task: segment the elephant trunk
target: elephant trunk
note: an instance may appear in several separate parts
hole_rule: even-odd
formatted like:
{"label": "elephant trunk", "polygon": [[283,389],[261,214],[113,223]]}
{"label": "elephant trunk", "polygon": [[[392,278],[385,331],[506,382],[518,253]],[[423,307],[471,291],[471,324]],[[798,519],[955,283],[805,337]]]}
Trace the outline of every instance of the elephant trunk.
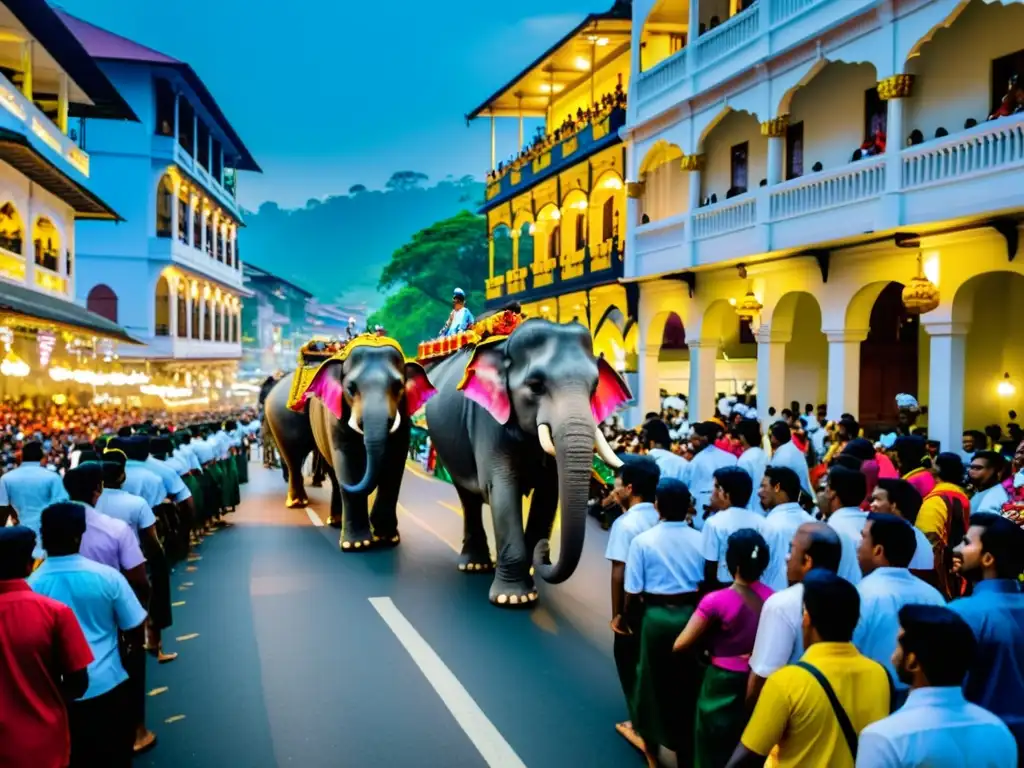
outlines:
{"label": "elephant trunk", "polygon": [[552,434],[558,475],[561,516],[561,543],[559,559],[555,564],[549,563],[549,542],[545,539],[538,544],[534,554],[534,563],[537,574],[549,583],[561,583],[572,575],[580,560],[584,542],[591,475],[594,451],[594,423],[587,394],[583,390],[573,394],[552,411],[558,415],[549,426]]}
{"label": "elephant trunk", "polygon": [[342,487],[347,493],[361,495],[370,493],[376,489],[378,472],[383,463],[391,424],[386,399],[381,398],[382,403],[364,406],[362,413],[362,429],[366,460],[364,475],[358,483],[350,486],[343,483]]}

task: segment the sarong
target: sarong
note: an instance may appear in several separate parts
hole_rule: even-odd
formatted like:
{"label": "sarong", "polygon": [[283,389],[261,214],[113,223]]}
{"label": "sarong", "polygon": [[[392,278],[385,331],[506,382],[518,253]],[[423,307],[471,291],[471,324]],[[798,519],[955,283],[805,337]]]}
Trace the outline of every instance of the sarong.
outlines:
{"label": "sarong", "polygon": [[222,503],[222,494],[221,487],[223,480],[222,473],[217,463],[213,462],[203,467],[204,487],[204,502],[206,507],[207,519],[211,519],[220,515]]}
{"label": "sarong", "polygon": [[236,508],[240,502],[240,493],[237,469],[234,458],[229,456],[227,459],[222,460],[219,464],[221,468],[223,478],[221,491],[222,495],[222,501],[221,506],[224,508]]}
{"label": "sarong", "polygon": [[693,754],[693,730],[697,696],[700,684],[700,673],[696,655],[692,652],[675,653],[671,650],[675,640],[685,627],[695,609],[694,605],[678,606],[648,606],[645,610],[640,638],[640,650],[636,681],[630,709],[634,728],[648,745],[660,745],[683,756],[682,764],[686,764],[688,756]]}
{"label": "sarong", "polygon": [[246,484],[248,481],[248,451],[241,448],[239,453],[235,455],[236,468],[237,470],[239,484]]}
{"label": "sarong", "polygon": [[155,629],[163,630],[171,626],[172,620],[170,566],[165,553],[163,557],[156,557],[147,562],[147,569],[150,577],[151,587],[150,599],[148,609],[150,622]]}
{"label": "sarong", "polygon": [[745,701],[748,673],[730,671],[711,665],[705,668],[697,704],[695,724],[694,768],[723,768],[728,762],[739,741],[747,721]]}
{"label": "sarong", "polygon": [[205,517],[205,511],[203,493],[199,479],[190,473],[181,478],[191,493],[195,510],[195,519],[191,521],[192,528],[194,529],[200,526]]}

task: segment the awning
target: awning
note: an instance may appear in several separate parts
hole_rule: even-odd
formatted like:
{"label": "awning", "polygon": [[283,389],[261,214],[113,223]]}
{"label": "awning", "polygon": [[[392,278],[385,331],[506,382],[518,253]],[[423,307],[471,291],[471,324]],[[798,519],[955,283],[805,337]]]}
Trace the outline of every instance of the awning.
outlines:
{"label": "awning", "polygon": [[26,287],[0,280],[0,315],[9,314],[29,320],[29,324],[43,326],[52,325],[68,331],[82,333],[136,345],[142,344],[129,336],[125,330],[115,323],[70,301],[32,290]]}
{"label": "awning", "polygon": [[31,180],[47,190],[71,206],[75,212],[77,219],[95,219],[124,221],[120,216],[88,189],[70,177],[32,146],[23,134],[0,127],[0,159],[6,162]]}

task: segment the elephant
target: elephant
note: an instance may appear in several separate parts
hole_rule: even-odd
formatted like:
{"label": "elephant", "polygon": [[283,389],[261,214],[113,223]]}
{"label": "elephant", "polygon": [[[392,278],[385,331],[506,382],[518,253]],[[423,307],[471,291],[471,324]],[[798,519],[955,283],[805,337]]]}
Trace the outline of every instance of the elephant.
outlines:
{"label": "elephant", "polygon": [[[420,364],[406,361],[398,344],[389,339],[362,337],[346,347],[346,353],[323,363],[300,400],[302,411],[289,409],[289,396],[295,372],[283,378],[268,395],[265,412],[287,469],[289,488],[286,505],[291,509],[308,505],[301,468],[306,456],[315,449],[324,459],[326,473],[333,485],[329,525],[341,528],[340,546],[344,552],[364,550],[374,545],[395,546],[400,542],[396,511],[409,445],[411,417],[435,391]],[[377,490],[372,510],[368,512],[368,495]]]}
{"label": "elephant", "polygon": [[[452,477],[464,511],[464,536],[458,569],[468,572],[495,572],[488,599],[498,606],[532,605],[538,598],[531,568],[549,584],[568,580],[578,564],[584,541],[592,463],[595,448],[603,460],[615,468],[622,465],[597,426],[631,396],[625,382],[604,359],[595,358],[590,333],[580,323],[558,324],[540,318],[525,320],[509,334],[461,350],[430,369],[430,378],[438,393],[426,405],[428,431],[439,456]],[[492,563],[482,517],[482,504],[490,504],[497,548],[497,564]],[[561,551],[557,563],[550,563],[549,540],[559,502],[561,506]],[[523,527],[522,498],[533,491],[526,531]]]}

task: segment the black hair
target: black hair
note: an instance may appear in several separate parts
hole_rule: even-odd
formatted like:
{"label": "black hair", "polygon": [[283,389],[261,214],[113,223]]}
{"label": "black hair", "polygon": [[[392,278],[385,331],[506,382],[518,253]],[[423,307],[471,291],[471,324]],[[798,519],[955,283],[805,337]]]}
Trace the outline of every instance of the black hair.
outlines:
{"label": "black hair", "polygon": [[36,543],[36,535],[32,529],[19,525],[0,529],[0,580],[9,580],[25,578],[33,561],[33,553]]}
{"label": "black hair", "polygon": [[623,486],[632,486],[633,495],[637,496],[644,501],[651,502],[655,500],[656,491],[660,476],[660,470],[654,460],[648,456],[626,455],[622,457],[623,466],[616,470],[616,474],[621,480]]}
{"label": "black hair", "polygon": [[864,462],[854,454],[850,453],[839,453],[833,457],[832,466],[840,466],[860,472],[861,466]]}
{"label": "black hair", "polygon": [[785,444],[791,440],[791,431],[789,425],[782,421],[775,421],[769,428],[769,433],[781,444]]}
{"label": "black hair", "polygon": [[742,438],[748,445],[755,447],[760,446],[762,441],[762,435],[759,422],[755,419],[743,418],[734,428],[734,432],[737,436]]}
{"label": "black hair", "polygon": [[995,451],[987,450],[976,451],[973,457],[975,459],[984,459],[990,468],[994,469],[997,474],[1001,472],[1005,468],[1006,461],[1005,457],[1001,454]]}
{"label": "black hair", "polygon": [[667,448],[671,446],[671,440],[668,427],[664,422],[657,418],[645,422],[642,429],[645,443],[648,441],[653,441],[656,447]]}
{"label": "black hair", "polygon": [[851,641],[860,616],[860,596],[856,588],[850,582],[827,570],[815,568],[805,575],[803,581],[803,602],[812,626],[816,630],[822,641],[847,643]]}
{"label": "black hair", "polygon": [[770,485],[774,486],[778,486],[781,491],[786,494],[791,502],[797,502],[801,491],[801,485],[799,477],[793,470],[788,467],[780,466],[767,466],[764,473],[764,477],[768,479]]}
{"label": "black hair", "polygon": [[811,559],[814,569],[822,569],[837,573],[840,565],[842,554],[842,544],[838,534],[833,528],[825,523],[818,522],[804,523],[798,531],[798,533],[802,530],[807,537],[808,543],[804,554]]}
{"label": "black hair", "polygon": [[661,418],[658,412],[651,411],[653,412],[648,412],[645,416],[645,421],[653,420]]}
{"label": "black hair", "polygon": [[103,486],[109,488],[120,489],[125,479],[125,464],[114,461],[106,461],[105,459],[102,463],[103,479]]}
{"label": "black hair", "polygon": [[848,442],[840,453],[854,456],[862,462],[867,461],[874,460],[875,456],[875,451],[871,442],[865,438],[856,437]]}
{"label": "black hair", "polygon": [[689,513],[692,502],[692,496],[686,484],[676,478],[663,478],[657,483],[656,494],[656,505],[660,517],[668,521],[679,522],[683,521]]}
{"label": "black hair", "polygon": [[894,514],[870,513],[866,519],[870,524],[870,534],[873,545],[882,547],[886,559],[890,566],[900,568],[908,567],[915,553],[917,544],[913,527],[908,521]]}
{"label": "black hair", "polygon": [[886,492],[890,503],[898,508],[900,516],[912,525],[916,523],[917,516],[923,501],[922,496],[914,486],[906,480],[893,478],[880,478],[875,486]]}
{"label": "black hair", "polygon": [[836,465],[831,468],[828,473],[828,488],[836,494],[842,507],[858,507],[865,499],[867,492],[867,482],[865,476],[859,471],[844,466]]}
{"label": "black hair", "polygon": [[900,436],[895,442],[893,448],[899,464],[900,471],[905,474],[921,466],[922,461],[927,453],[927,445],[925,439],[915,436]]}
{"label": "black hair", "polygon": [[934,464],[939,480],[945,482],[958,485],[962,485],[964,477],[964,466],[961,457],[957,454],[949,452],[942,452],[934,459]]}
{"label": "black hair", "polygon": [[728,495],[732,506],[742,508],[746,507],[751,497],[753,489],[752,479],[747,471],[737,466],[725,466],[714,471],[713,477],[724,493]]}
{"label": "black hair", "polygon": [[24,444],[22,451],[22,462],[41,462],[44,456],[44,451],[42,443],[38,441],[31,441]]}
{"label": "black hair", "polygon": [[121,426],[117,432],[117,436],[121,438],[129,438],[132,434],[132,428],[129,426]]}
{"label": "black hair", "polygon": [[103,468],[98,462],[88,462],[66,472],[63,481],[64,487],[72,501],[91,504],[95,493],[102,490],[103,480]]}
{"label": "black hair", "polygon": [[898,618],[903,632],[899,642],[904,654],[913,653],[929,684],[938,687],[961,687],[972,664],[977,648],[977,641],[971,628],[959,614],[944,606],[908,604],[899,609]]}
{"label": "black hair", "polygon": [[851,439],[858,437],[860,433],[860,425],[853,417],[845,413],[840,420],[839,424]]}
{"label": "black hair", "polygon": [[60,502],[44,509],[41,515],[41,531],[43,546],[49,557],[70,555],[78,553],[82,537],[86,529],[85,508],[80,504],[72,502]]}
{"label": "black hair", "polygon": [[733,532],[727,539],[726,563],[729,573],[734,576],[738,573],[743,580],[749,583],[756,581],[760,578],[769,563],[770,555],[768,544],[759,532],[751,528],[744,528]]}
{"label": "black hair", "polygon": [[982,550],[992,555],[996,563],[996,571],[999,578],[1016,580],[1024,570],[1024,531],[1014,523],[996,513],[975,513],[970,516],[969,526],[982,528],[981,542]]}

